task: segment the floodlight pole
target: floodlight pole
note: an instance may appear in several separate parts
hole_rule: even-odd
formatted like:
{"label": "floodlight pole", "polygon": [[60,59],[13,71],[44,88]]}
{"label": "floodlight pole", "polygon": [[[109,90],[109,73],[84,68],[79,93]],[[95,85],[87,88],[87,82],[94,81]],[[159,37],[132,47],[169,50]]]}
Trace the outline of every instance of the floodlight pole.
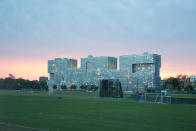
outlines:
{"label": "floodlight pole", "polygon": [[137,94],[139,92],[138,87],[138,79],[137,77],[137,82],[136,80],[137,84],[136,82],[137,88]]}
{"label": "floodlight pole", "polygon": [[128,91],[128,76],[127,79],[127,87],[126,91]]}
{"label": "floodlight pole", "polygon": [[127,74],[127,87],[126,91],[128,91],[128,83],[129,75],[129,71]]}

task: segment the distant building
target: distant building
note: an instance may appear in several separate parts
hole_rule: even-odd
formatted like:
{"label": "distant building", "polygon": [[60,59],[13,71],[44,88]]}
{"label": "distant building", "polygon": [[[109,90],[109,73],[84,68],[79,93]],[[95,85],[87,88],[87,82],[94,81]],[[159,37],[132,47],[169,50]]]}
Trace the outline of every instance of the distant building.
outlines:
{"label": "distant building", "polygon": [[190,82],[195,82],[196,80],[196,76],[190,76]]}
{"label": "distant building", "polygon": [[71,82],[71,80],[77,80],[75,79],[76,75],[75,78],[71,72],[76,72],[77,70],[77,60],[73,59],[63,58],[65,59],[57,58],[53,60],[48,60],[48,70],[50,81],[49,83],[57,86],[58,89],[60,89],[62,84],[64,84],[68,82],[68,77],[69,79],[70,77],[70,81],[69,82]]}
{"label": "distant building", "polygon": [[117,70],[117,58],[113,57],[102,57],[104,56],[98,57],[89,56],[86,58],[81,58],[81,68],[83,72],[101,71],[110,70]]}
{"label": "distant building", "polygon": [[48,81],[48,77],[42,76],[40,78],[39,76],[39,81],[42,82],[47,82]]}
{"label": "distant building", "polygon": [[151,89],[159,89],[161,80],[160,76],[161,60],[161,56],[156,54],[151,54],[145,53],[141,55],[128,55],[120,56],[119,62],[119,70],[117,70],[117,58],[113,57],[104,56],[98,57],[89,56],[86,58],[81,58],[81,67],[77,69],[77,60],[73,59],[63,58],[65,59],[58,58],[48,61],[48,71],[50,78],[49,84],[53,85],[57,85],[57,88],[61,88],[61,84],[66,84],[68,88],[72,85],[77,85],[78,88],[82,85],[99,85],[99,79],[119,79],[122,85],[123,90],[141,91],[146,88]]}
{"label": "distant building", "polygon": [[105,78],[114,78],[116,73],[117,73],[117,58],[113,57],[104,56],[98,57],[89,56],[86,58],[81,58],[81,79],[80,83],[84,85],[99,85],[99,80]]}
{"label": "distant building", "polygon": [[77,60],[73,59],[68,59],[67,62],[67,68],[77,68]]}
{"label": "distant building", "polygon": [[190,76],[190,81],[192,85],[194,88],[195,91],[196,89],[196,76]]}

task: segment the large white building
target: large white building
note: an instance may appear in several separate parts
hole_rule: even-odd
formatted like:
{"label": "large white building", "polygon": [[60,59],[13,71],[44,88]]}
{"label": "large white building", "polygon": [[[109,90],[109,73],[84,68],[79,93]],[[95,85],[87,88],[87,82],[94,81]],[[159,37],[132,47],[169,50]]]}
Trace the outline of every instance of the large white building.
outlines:
{"label": "large white building", "polygon": [[81,58],[81,67],[77,69],[77,60],[64,58],[64,59],[57,58],[53,60],[48,60],[48,72],[50,76],[49,84],[52,86],[56,84],[59,89],[62,84],[66,84],[68,88],[69,87],[74,84],[79,88],[82,85],[99,85],[99,79],[119,79],[122,84],[123,90],[131,90],[136,91],[144,89],[144,87],[151,88],[155,89],[160,87],[160,74],[161,60],[161,56],[156,54],[151,54],[145,53],[141,55],[127,55],[119,57],[119,71],[117,68],[117,58],[113,57],[102,57],[104,56],[98,57],[89,56],[86,58]]}
{"label": "large white building", "polygon": [[160,87],[161,78],[160,77],[161,60],[161,56],[156,54],[151,54],[145,53],[141,55],[128,55],[120,56],[119,59],[120,64],[119,67],[119,72],[121,75],[121,80],[122,86],[128,90],[135,90],[133,91],[143,90],[144,88],[144,87],[148,89],[156,89]]}
{"label": "large white building", "polygon": [[48,60],[48,71],[50,79],[49,82],[50,85],[57,85],[58,88],[60,88],[62,84],[65,84],[69,82],[69,83],[71,82],[74,83],[75,81],[73,82],[73,80],[76,80],[77,74],[75,75],[73,74],[78,73],[77,62],[77,60],[73,59],[63,58],[65,59],[57,58],[53,60]]}

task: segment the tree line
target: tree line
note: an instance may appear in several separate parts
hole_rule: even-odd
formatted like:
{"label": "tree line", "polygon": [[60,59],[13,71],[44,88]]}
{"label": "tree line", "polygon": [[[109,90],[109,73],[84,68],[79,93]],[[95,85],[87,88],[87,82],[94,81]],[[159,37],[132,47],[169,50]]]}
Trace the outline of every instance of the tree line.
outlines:
{"label": "tree line", "polygon": [[176,77],[170,77],[163,80],[162,85],[163,89],[170,89],[178,91],[186,91],[190,92],[194,90],[194,86],[193,83],[190,82],[190,77],[186,75],[179,75]]}
{"label": "tree line", "polygon": [[23,89],[31,89],[44,90],[48,90],[48,86],[46,81],[42,81],[32,80],[34,81],[26,80],[21,78],[17,79],[6,78],[4,79],[0,79],[0,89],[14,89],[18,90]]}
{"label": "tree line", "polygon": [[[4,79],[0,78],[0,89],[11,89],[9,90],[14,89],[14,90],[29,89],[44,90],[48,90],[49,87],[48,86],[46,81],[42,81],[32,80],[33,81],[22,79],[23,78],[16,79],[6,78]],[[98,86],[94,85],[81,85],[80,88],[80,90],[87,91],[85,90],[92,91],[96,91],[98,88]],[[64,90],[76,90],[77,86],[78,85],[74,85],[74,84],[69,87],[66,86],[66,84],[62,84],[64,85],[61,85],[61,89]],[[57,85],[53,85],[53,89],[57,89]]]}

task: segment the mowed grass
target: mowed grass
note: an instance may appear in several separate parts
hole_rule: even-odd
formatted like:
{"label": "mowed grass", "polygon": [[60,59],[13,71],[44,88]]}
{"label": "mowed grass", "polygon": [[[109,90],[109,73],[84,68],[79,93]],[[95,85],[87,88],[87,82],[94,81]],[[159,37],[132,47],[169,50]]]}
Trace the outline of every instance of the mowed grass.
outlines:
{"label": "mowed grass", "polygon": [[171,94],[173,95],[169,95],[175,98],[187,98],[196,99],[196,94]]}
{"label": "mowed grass", "polygon": [[45,92],[29,93],[25,93],[14,91],[0,91],[0,122],[15,124],[36,128],[38,128],[53,131],[69,131],[73,130],[92,131],[98,131],[102,130],[109,131],[124,131],[137,130],[147,131],[176,130],[180,131],[181,130],[191,131],[196,129],[196,105],[178,105],[156,104],[140,103],[129,98],[117,99],[105,98],[101,98],[95,97],[91,94],[86,93],[74,93],[70,92],[62,94],[57,94],[49,95]]}

